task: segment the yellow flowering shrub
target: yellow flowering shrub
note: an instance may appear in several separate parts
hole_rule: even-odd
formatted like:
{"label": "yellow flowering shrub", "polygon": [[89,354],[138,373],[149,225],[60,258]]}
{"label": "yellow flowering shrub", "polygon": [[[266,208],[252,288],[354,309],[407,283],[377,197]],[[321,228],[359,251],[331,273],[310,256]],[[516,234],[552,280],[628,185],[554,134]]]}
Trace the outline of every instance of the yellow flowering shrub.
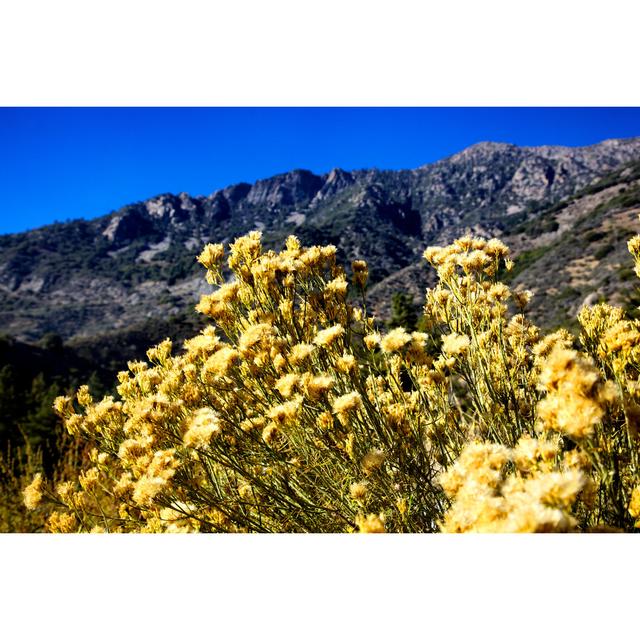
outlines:
{"label": "yellow flowering shrub", "polygon": [[253,232],[231,244],[226,262],[223,245],[207,245],[199,258],[215,291],[202,297],[196,309],[211,319],[211,325],[177,349],[168,339],[148,351],[148,362],[132,362],[118,377],[117,396],[94,400],[85,386],[73,397],[59,397],[54,405],[71,436],[91,447],[91,454],[71,478],[56,482],[37,475],[24,490],[24,504],[44,512],[48,531],[141,532],[374,532],[631,530],[640,517],[640,481],[637,456],[640,413],[640,327],[617,309],[603,305],[580,312],[582,352],[565,330],[545,336],[525,318],[531,292],[514,291],[497,279],[502,270],[512,268],[507,247],[499,241],[462,237],[448,247],[429,247],[423,256],[437,271],[439,284],[426,292],[422,332],[410,332],[401,326],[385,333],[367,311],[365,291],[368,273],[365,261],[354,261],[350,276],[337,264],[335,246],[304,248],[292,235],[281,252],[263,251],[260,233]]}

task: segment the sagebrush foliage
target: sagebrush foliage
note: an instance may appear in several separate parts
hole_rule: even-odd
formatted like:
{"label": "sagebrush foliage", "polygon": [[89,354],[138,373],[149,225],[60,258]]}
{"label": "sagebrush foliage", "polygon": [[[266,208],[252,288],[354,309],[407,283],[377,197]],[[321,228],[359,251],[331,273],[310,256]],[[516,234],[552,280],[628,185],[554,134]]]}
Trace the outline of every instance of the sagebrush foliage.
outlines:
{"label": "sagebrush foliage", "polygon": [[[118,396],[95,401],[83,386],[74,397],[58,397],[55,406],[71,436],[93,447],[89,460],[73,479],[55,484],[38,476],[25,491],[25,501],[49,531],[90,531],[367,532],[632,530],[640,513],[638,454],[640,414],[640,326],[617,309],[602,304],[580,312],[582,352],[574,347],[572,336],[563,330],[543,337],[525,316],[531,293],[513,290],[496,279],[499,271],[513,266],[501,241],[463,237],[447,247],[428,248],[424,257],[437,269],[439,284],[427,292],[420,333],[399,327],[383,333],[366,310],[367,265],[354,261],[350,281],[335,259],[335,246],[303,248],[292,236],[281,253],[263,252],[259,233],[254,232],[233,242],[226,262],[234,277],[203,297],[197,308],[213,321],[178,352],[168,340],[148,351],[149,362],[133,362],[119,376]],[[207,245],[199,259],[211,284],[222,283],[223,245]],[[640,258],[640,238],[633,238],[629,247],[637,262]]]}

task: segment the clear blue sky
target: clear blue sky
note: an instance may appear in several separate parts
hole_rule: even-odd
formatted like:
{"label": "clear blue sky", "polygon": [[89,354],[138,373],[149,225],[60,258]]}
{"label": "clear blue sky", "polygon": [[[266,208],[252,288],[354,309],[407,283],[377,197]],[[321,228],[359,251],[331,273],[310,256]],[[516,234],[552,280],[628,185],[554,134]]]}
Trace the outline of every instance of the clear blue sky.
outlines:
{"label": "clear blue sky", "polygon": [[575,146],[592,144],[607,138],[640,136],[640,108],[0,108],[0,233],[16,232],[60,220],[100,216],[127,204],[165,192],[203,195],[238,181],[249,182],[300,167],[322,174],[333,168],[414,168],[456,152],[475,142],[487,140],[526,145],[557,144]]}

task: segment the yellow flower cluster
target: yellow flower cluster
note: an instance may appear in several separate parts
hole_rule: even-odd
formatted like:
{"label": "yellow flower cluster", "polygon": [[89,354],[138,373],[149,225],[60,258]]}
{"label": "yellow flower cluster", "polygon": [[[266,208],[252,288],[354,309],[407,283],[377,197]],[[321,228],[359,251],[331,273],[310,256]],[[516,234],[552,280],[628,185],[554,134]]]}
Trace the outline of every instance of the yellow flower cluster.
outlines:
{"label": "yellow flower cluster", "polygon": [[606,404],[611,403],[616,399],[615,386],[611,383],[603,384],[597,370],[592,363],[580,356],[576,351],[556,346],[546,359],[540,377],[540,382],[547,392],[546,397],[539,402],[538,413],[542,423],[543,429],[559,431],[573,439],[581,439],[591,435],[603,416]]}
{"label": "yellow flower cluster", "polygon": [[42,500],[43,495],[42,492],[43,479],[41,473],[37,473],[30,484],[23,490],[24,499],[24,503],[27,509],[32,510],[36,509]]}
{"label": "yellow flower cluster", "polygon": [[[557,448],[548,442],[541,442],[525,437],[512,450],[498,444],[472,443],[466,446],[455,463],[442,477],[441,484],[453,502],[442,523],[442,532],[560,532],[573,530],[577,523],[570,510],[586,482],[586,476],[578,469],[555,470],[553,463],[558,454]],[[510,462],[513,468],[509,474],[506,469]]]}

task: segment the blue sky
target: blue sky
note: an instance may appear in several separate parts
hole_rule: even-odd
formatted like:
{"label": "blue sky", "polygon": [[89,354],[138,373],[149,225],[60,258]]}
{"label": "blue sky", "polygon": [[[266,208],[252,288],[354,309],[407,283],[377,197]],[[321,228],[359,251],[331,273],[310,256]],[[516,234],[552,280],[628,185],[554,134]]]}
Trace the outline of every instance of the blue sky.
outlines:
{"label": "blue sky", "polygon": [[322,174],[333,168],[413,168],[444,157],[478,141],[489,140],[525,145],[557,144],[575,146],[592,144],[607,138],[640,136],[640,108],[173,108],[0,108],[0,233],[11,233],[66,219],[95,217],[159,193],[184,191],[199,196],[239,181],[249,182],[300,167]]}

